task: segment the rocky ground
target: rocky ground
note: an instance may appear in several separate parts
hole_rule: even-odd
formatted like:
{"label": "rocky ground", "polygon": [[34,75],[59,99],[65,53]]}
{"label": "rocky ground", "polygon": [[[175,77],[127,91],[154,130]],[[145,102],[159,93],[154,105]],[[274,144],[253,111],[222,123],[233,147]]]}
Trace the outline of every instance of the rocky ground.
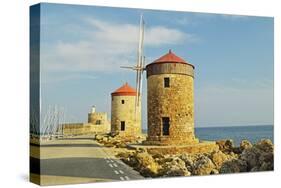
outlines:
{"label": "rocky ground", "polygon": [[122,138],[118,137],[118,135],[113,136],[109,134],[105,134],[101,135],[102,134],[98,134],[93,138],[96,140],[101,144],[107,147],[120,148],[127,148],[127,145],[133,143],[138,144],[143,143],[141,142],[145,140],[145,136],[144,135],[140,135],[136,137],[132,138]]}
{"label": "rocky ground", "polygon": [[146,138],[142,137],[139,137],[134,140],[127,140],[123,141],[120,138],[107,135],[96,135],[95,139],[101,144],[108,147],[117,148],[125,148],[117,154],[117,157],[140,173],[143,177],[164,177],[179,176],[202,175],[216,174],[233,173],[245,172],[264,171],[268,171],[273,170],[274,166],[273,153],[274,147],[272,142],[268,139],[261,140],[255,144],[253,144],[246,140],[243,140],[238,147],[235,147],[232,140],[220,140],[215,142],[219,147],[219,149],[210,153],[193,154],[181,153],[171,155],[151,154],[144,149],[134,150],[126,149],[128,144],[133,143],[140,143]]}

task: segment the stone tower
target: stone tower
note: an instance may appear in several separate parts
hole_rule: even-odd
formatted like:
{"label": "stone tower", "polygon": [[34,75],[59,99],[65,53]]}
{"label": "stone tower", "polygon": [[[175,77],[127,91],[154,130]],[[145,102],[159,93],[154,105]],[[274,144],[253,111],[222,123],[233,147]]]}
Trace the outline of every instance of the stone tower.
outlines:
{"label": "stone tower", "polygon": [[146,144],[159,145],[181,145],[198,143],[198,139],[195,138],[194,131],[194,96],[193,92],[194,66],[176,55],[169,50],[168,53],[146,66],[147,78],[147,96],[148,130],[148,136],[145,142]]}
{"label": "stone tower", "polygon": [[103,112],[96,112],[96,110],[95,106],[92,106],[90,113],[88,113],[88,123],[94,124],[97,125],[102,125],[107,123],[108,122],[107,118],[107,114]]}
{"label": "stone tower", "polygon": [[141,133],[141,104],[140,106],[136,108],[135,101],[137,94],[136,90],[134,89],[126,83],[125,84],[112,93],[111,94],[112,101],[111,102],[111,134],[114,135],[118,134],[118,136],[129,138],[136,137],[140,135]]}

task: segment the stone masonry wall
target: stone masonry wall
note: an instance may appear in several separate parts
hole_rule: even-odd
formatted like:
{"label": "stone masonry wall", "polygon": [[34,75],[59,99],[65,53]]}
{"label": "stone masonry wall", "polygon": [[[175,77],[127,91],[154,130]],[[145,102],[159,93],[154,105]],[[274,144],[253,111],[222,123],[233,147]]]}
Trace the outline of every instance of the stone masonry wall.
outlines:
{"label": "stone masonry wall", "polygon": [[186,153],[191,154],[206,153],[210,153],[213,151],[218,151],[219,149],[218,144],[217,146],[215,142],[210,142],[206,143],[203,143],[193,144],[181,146],[172,146],[167,147],[165,146],[153,147],[149,147],[145,149],[151,154],[163,154],[161,155],[171,154]]}
{"label": "stone masonry wall", "polygon": [[105,124],[107,121],[107,114],[104,112],[96,112],[94,113],[89,113],[88,116],[88,123],[97,124],[98,124],[98,121],[100,121],[100,124]]}
{"label": "stone masonry wall", "polygon": [[[96,112],[94,113],[89,113],[88,116],[88,123],[76,123],[64,124],[63,127],[63,134],[66,135],[86,135],[100,133],[109,133],[110,131],[110,124],[107,119],[107,114],[102,112]],[[100,120],[100,124],[96,124],[99,123],[96,121]]]}
{"label": "stone masonry wall", "polygon": [[[141,133],[141,103],[137,109],[137,112],[135,112],[135,96],[112,96],[111,115],[111,133],[113,134],[117,134],[121,137],[135,137],[140,135]],[[125,121],[125,130],[121,132],[121,121]],[[124,104],[122,104],[122,100],[124,100]]]}
{"label": "stone masonry wall", "polygon": [[[177,144],[181,145],[184,144],[190,144],[199,142],[194,135],[194,105],[193,82],[193,77],[188,75],[180,74],[160,74],[156,75],[149,75],[147,82],[147,92],[148,124],[148,137],[145,143],[148,144],[164,145]],[[163,137],[162,130],[162,117],[170,117],[170,122],[169,135]],[[170,80],[170,87],[164,89],[164,78],[169,76]]]}

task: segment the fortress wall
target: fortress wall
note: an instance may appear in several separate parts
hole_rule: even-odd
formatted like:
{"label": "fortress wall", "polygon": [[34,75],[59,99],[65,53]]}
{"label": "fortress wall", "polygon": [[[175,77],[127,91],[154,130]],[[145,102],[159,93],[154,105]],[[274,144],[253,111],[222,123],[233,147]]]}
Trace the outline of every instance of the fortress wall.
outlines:
{"label": "fortress wall", "polygon": [[110,124],[107,120],[106,122],[103,122],[103,124],[99,124],[85,123],[79,123],[67,124],[63,125],[63,135],[84,135],[100,133],[109,133],[110,131]]}
{"label": "fortress wall", "polygon": [[89,113],[88,116],[88,123],[97,124],[105,124],[107,121],[107,114],[104,112],[96,112],[94,113]]}

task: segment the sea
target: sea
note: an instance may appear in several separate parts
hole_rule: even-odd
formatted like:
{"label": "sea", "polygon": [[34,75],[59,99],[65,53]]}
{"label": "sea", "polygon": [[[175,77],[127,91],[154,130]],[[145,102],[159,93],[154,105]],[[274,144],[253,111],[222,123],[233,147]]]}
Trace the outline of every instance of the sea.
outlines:
{"label": "sea", "polygon": [[[256,126],[250,125],[252,126],[241,126],[213,127],[200,127],[195,128],[195,132],[196,136],[200,140],[207,140],[212,141],[217,140],[228,139],[232,139],[235,145],[238,146],[242,140],[246,139],[253,143],[255,143],[262,139],[268,139],[272,140],[273,143],[274,141],[273,125],[262,125]],[[142,131],[145,133],[148,131],[144,130]]]}

